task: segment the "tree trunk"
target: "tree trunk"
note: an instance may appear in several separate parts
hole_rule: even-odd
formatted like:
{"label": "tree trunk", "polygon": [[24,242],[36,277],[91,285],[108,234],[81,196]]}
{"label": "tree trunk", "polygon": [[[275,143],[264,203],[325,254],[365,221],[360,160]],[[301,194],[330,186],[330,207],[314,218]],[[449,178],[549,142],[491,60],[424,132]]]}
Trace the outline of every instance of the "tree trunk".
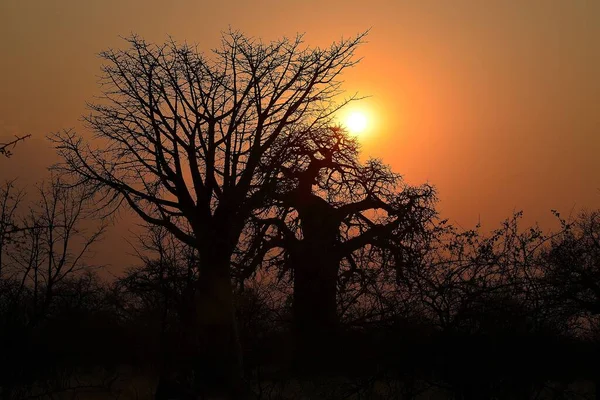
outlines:
{"label": "tree trunk", "polygon": [[233,297],[233,290],[230,278],[229,263],[229,253],[214,245],[209,251],[201,252],[201,268],[198,281],[195,285],[191,309],[185,325],[189,327],[186,331],[186,340],[190,353],[186,370],[193,371],[192,385],[194,390],[207,399],[214,399],[246,398],[246,389],[243,378],[242,355],[235,317]]}
{"label": "tree trunk", "polygon": [[337,309],[337,279],[339,264],[339,259],[336,252],[338,240],[339,222],[333,218],[329,205],[319,200],[308,202],[308,206],[299,210],[304,237],[290,253],[294,277],[293,317],[296,346],[296,367],[307,372],[318,372],[317,368],[324,370],[328,369],[335,357],[335,345],[339,327]]}
{"label": "tree trunk", "polygon": [[294,261],[294,290],[293,305],[294,333],[296,344],[296,357],[297,365],[301,370],[314,371],[318,368],[327,368],[335,354],[334,349],[335,340],[338,330],[338,321],[336,297],[337,273],[337,265],[326,256],[318,253],[307,252],[302,255],[298,255]]}

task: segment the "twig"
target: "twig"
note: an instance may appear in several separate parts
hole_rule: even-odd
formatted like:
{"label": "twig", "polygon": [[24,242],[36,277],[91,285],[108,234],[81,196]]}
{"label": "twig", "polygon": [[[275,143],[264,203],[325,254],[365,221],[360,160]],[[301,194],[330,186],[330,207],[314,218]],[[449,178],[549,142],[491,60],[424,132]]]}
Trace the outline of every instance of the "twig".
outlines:
{"label": "twig", "polygon": [[17,138],[7,143],[0,143],[0,155],[2,155],[8,158],[13,154],[10,150],[10,149],[15,147],[19,142],[23,141],[31,136],[30,134],[23,136],[14,136]]}

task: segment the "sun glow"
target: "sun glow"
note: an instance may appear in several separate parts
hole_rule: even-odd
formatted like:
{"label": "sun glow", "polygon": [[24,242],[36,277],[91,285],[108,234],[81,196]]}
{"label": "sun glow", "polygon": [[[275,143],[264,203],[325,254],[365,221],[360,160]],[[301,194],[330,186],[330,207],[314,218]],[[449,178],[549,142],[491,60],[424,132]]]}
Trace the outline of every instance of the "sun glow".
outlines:
{"label": "sun glow", "polygon": [[358,135],[364,132],[368,124],[368,120],[365,114],[359,111],[355,111],[348,115],[345,120],[345,124],[348,130],[351,134]]}

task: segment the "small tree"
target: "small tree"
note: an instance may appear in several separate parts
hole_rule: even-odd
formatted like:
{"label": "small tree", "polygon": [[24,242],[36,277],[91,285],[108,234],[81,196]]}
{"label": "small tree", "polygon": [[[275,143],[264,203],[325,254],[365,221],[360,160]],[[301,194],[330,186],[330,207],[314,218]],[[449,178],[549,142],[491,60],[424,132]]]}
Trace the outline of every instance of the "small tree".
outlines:
{"label": "small tree", "polygon": [[[42,355],[37,354],[35,348],[48,321],[65,307],[66,299],[74,295],[80,295],[86,291],[76,286],[86,280],[84,272],[89,271],[88,257],[91,246],[101,238],[103,226],[91,230],[84,222],[90,213],[90,196],[77,188],[70,188],[56,178],[37,187],[37,197],[24,208],[24,192],[17,189],[14,182],[9,182],[0,191],[0,249],[2,256],[0,260],[0,343],[3,362],[0,367],[0,382],[5,398],[20,397],[12,391],[20,387],[24,389],[54,368]],[[61,348],[59,344],[51,343],[52,348],[46,355]]]}
{"label": "small tree", "polygon": [[[230,387],[239,388],[242,369],[238,339],[235,324],[230,276],[230,260],[248,218],[274,187],[278,174],[274,145],[294,127],[301,123],[316,127],[329,125],[336,107],[333,99],[341,93],[339,77],[343,70],[355,64],[353,56],[364,35],[334,44],[328,49],[302,49],[302,38],[285,39],[267,44],[231,32],[223,37],[221,46],[209,59],[192,47],[171,42],[159,46],[149,44],[137,37],[129,38],[129,50],[110,50],[100,54],[107,63],[103,69],[104,98],[101,103],[91,105],[91,115],[85,119],[98,140],[89,141],[71,131],[53,135],[52,139],[64,161],[56,168],[103,195],[103,206],[113,209],[125,203],[145,221],[166,228],[180,240],[198,250],[201,266],[195,294],[196,319],[189,329],[197,333],[195,342],[189,344],[190,352],[200,364],[196,374],[208,392],[229,392]],[[267,163],[271,168],[260,168]]]}
{"label": "small tree", "polygon": [[600,315],[600,211],[583,212],[570,223],[561,219],[563,230],[554,239],[551,248],[544,254],[545,276],[545,281],[549,286],[552,297],[565,305],[573,315]]}

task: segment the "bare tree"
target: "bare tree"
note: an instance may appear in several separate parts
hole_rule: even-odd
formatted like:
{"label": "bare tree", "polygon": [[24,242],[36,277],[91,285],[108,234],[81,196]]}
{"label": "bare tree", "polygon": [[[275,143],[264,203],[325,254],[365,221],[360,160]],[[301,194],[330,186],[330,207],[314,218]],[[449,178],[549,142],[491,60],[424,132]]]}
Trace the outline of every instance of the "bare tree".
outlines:
{"label": "bare tree", "polygon": [[25,386],[33,383],[42,369],[48,367],[47,360],[38,359],[40,366],[29,359],[34,356],[31,342],[41,327],[59,306],[58,301],[62,296],[75,292],[72,288],[76,281],[83,282],[81,278],[83,273],[90,270],[89,257],[90,248],[102,235],[104,227],[86,226],[85,220],[90,214],[90,196],[78,188],[71,188],[54,179],[37,187],[37,197],[26,207],[17,207],[24,198],[23,192],[16,189],[14,183],[8,183],[0,193],[2,220],[0,224],[0,248],[3,253],[0,280],[0,346],[2,346],[3,362],[0,372],[0,385],[6,398],[11,398],[11,392],[19,385]]}
{"label": "bare tree", "polygon": [[563,229],[554,239],[552,245],[544,255],[545,283],[549,285],[551,296],[565,305],[573,315],[600,315],[600,210],[581,212],[577,218],[570,222],[560,219],[560,215],[556,213],[560,220]]}
{"label": "bare tree", "polygon": [[[104,231],[104,226],[94,227],[85,227],[84,222],[90,215],[90,196],[78,189],[65,186],[60,180],[54,179],[47,183],[43,183],[37,187],[38,199],[32,202],[24,214],[19,215],[18,222],[2,224],[5,240],[1,243],[6,251],[3,262],[3,279],[18,283],[19,290],[17,294],[25,290],[31,291],[33,298],[32,308],[34,317],[31,322],[43,318],[51,306],[56,287],[66,278],[81,272],[90,266],[86,258],[92,245],[99,240]],[[2,208],[7,210],[6,215],[10,215],[23,197],[22,191],[12,197],[13,204]],[[9,194],[6,199],[12,199]]]}
{"label": "bare tree", "polygon": [[[332,350],[339,330],[337,292],[341,271],[346,276],[363,273],[369,261],[363,257],[365,264],[358,262],[357,253],[366,247],[383,250],[399,269],[406,267],[411,256],[410,243],[426,233],[436,214],[434,209],[435,195],[432,186],[411,187],[402,182],[401,178],[378,160],[369,160],[362,164],[358,158],[358,144],[342,129],[329,127],[322,129],[308,128],[288,137],[282,145],[285,156],[278,186],[272,196],[273,201],[256,219],[256,235],[262,244],[256,247],[255,258],[261,261],[272,248],[283,248],[283,266],[292,272],[294,286],[293,307],[298,357],[309,362],[311,371],[315,372],[315,359]],[[257,262],[247,263],[252,268]]]}
{"label": "bare tree", "polygon": [[[455,391],[477,397],[489,397],[494,388],[502,387],[527,398],[542,389],[545,381],[558,373],[565,374],[560,365],[554,362],[555,354],[564,350],[559,341],[568,331],[569,321],[545,285],[543,256],[551,247],[551,243],[563,233],[546,233],[537,226],[523,227],[521,222],[522,212],[516,212],[512,217],[505,220],[500,227],[487,234],[482,233],[479,228],[468,230],[447,226],[431,241],[430,250],[419,267],[411,270],[400,283],[404,292],[412,292],[418,299],[420,312],[438,333],[435,354],[454,366],[432,380],[439,379],[450,385]],[[547,342],[556,339],[552,355],[548,356]],[[492,365],[487,360],[494,360]]]}
{"label": "bare tree", "polygon": [[223,36],[221,47],[208,58],[192,47],[169,42],[163,45],[151,45],[137,37],[129,38],[129,50],[110,50],[100,54],[107,63],[103,69],[104,99],[91,107],[91,115],[85,119],[99,140],[89,141],[71,131],[53,135],[52,139],[64,161],[55,168],[78,179],[79,183],[97,189],[107,207],[116,208],[124,202],[146,222],[164,227],[182,241],[198,250],[201,262],[200,278],[195,291],[196,321],[191,330],[198,333],[196,342],[189,344],[191,351],[201,363],[196,372],[208,393],[222,393],[241,386],[241,356],[235,324],[230,276],[230,259],[248,218],[274,186],[279,170],[260,168],[267,163],[273,167],[274,145],[294,127],[301,123],[316,127],[329,125],[337,107],[333,101],[341,92],[339,77],[343,70],[355,64],[354,52],[365,34],[333,44],[329,49],[304,49],[300,37],[265,44],[234,32]]}
{"label": "bare tree", "polygon": [[2,187],[0,187],[0,280],[3,276],[3,269],[5,262],[5,256],[10,244],[14,242],[14,235],[19,231],[17,211],[22,201],[25,194],[23,190],[16,187],[16,183],[15,179],[10,181],[6,181]]}

